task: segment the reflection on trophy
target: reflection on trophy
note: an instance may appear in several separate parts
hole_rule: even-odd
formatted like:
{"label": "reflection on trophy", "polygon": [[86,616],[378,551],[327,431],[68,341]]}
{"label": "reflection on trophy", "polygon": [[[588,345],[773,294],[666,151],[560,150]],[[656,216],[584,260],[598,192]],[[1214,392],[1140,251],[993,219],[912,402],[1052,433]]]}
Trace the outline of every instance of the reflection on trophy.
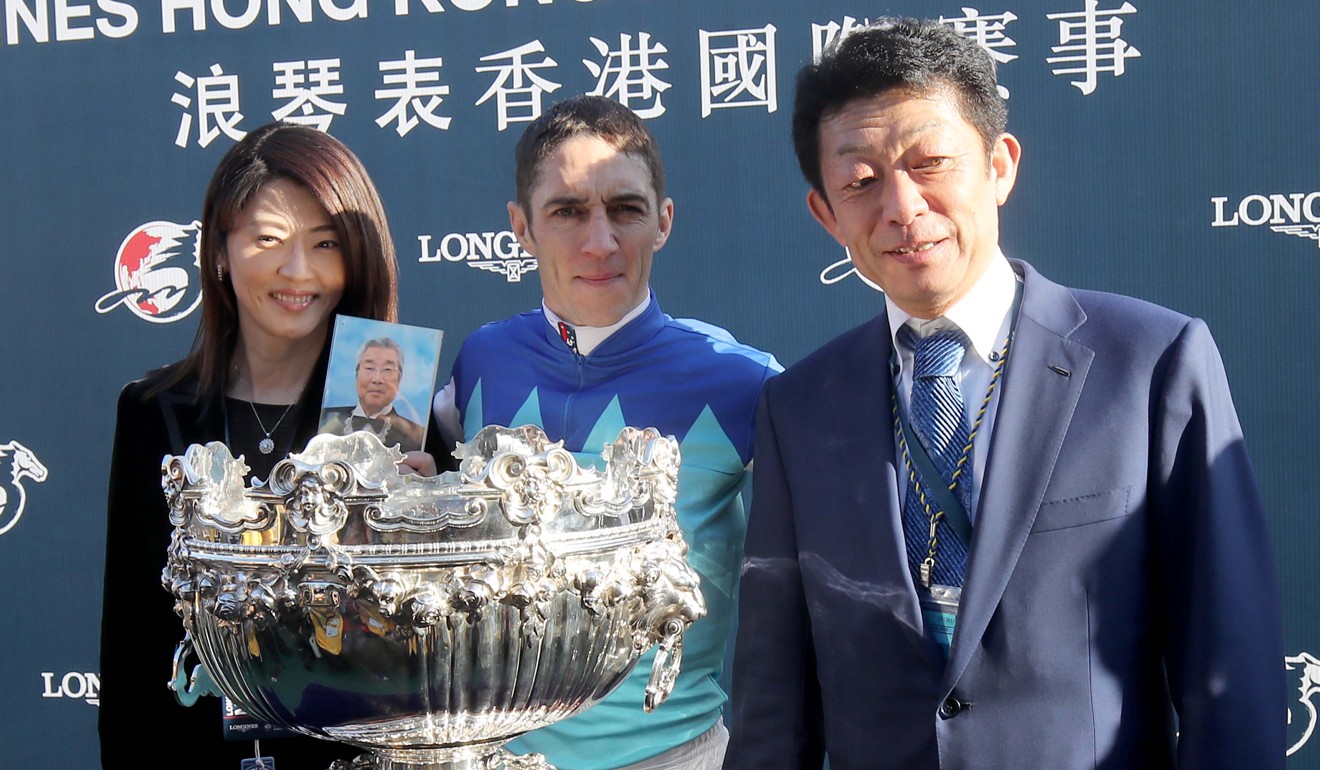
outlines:
{"label": "reflection on trophy", "polygon": [[183,457],[165,457],[163,483],[175,528],[163,581],[176,598],[186,635],[175,665],[192,647],[222,691],[256,718],[369,750],[352,767],[398,770],[553,770],[539,755],[516,757],[500,748],[511,738],[578,713],[612,692],[651,644],[660,644],[643,705],[648,711],[664,701],[679,670],[683,630],[706,613],[697,575],[688,565],[674,510],[679,454],[677,443],[653,430],[624,429],[602,455],[602,470],[580,467],[571,454],[533,426],[512,429],[488,427],[457,450],[462,469],[433,478],[397,474],[398,453],[368,433],[314,437],[305,451],[277,463],[267,484],[245,488],[246,465],[219,443],[191,446]]}

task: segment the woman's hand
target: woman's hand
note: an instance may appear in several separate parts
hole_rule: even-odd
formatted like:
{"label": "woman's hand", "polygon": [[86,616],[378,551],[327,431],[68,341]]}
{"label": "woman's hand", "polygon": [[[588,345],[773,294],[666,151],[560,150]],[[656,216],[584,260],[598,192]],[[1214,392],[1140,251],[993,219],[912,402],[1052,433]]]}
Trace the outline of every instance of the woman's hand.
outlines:
{"label": "woman's hand", "polygon": [[420,451],[410,451],[405,454],[403,459],[398,465],[398,472],[403,475],[414,473],[424,476],[437,476],[437,467],[433,457],[428,453]]}

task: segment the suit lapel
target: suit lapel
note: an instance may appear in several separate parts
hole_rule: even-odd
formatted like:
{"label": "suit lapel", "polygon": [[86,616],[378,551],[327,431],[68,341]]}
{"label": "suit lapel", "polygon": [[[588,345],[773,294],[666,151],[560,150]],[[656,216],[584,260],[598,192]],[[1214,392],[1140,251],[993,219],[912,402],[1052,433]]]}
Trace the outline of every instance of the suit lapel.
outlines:
{"label": "suit lapel", "polygon": [[1072,419],[1094,352],[1068,338],[1085,320],[1085,314],[1066,289],[1045,279],[1022,262],[1014,265],[1024,276],[1023,302],[1018,317],[993,433],[957,625],[945,682],[951,690],[966,667],[1000,601],[1047,489],[1063,440]]}
{"label": "suit lapel", "polygon": [[159,401],[172,453],[181,456],[189,445],[209,436],[218,437],[224,441],[225,426],[222,409],[216,404],[196,401],[192,386],[177,386],[159,395]]}
{"label": "suit lapel", "polygon": [[833,460],[838,467],[859,469],[857,475],[835,490],[840,496],[840,509],[853,511],[856,518],[847,528],[865,540],[860,552],[877,555],[872,561],[874,585],[896,587],[893,613],[904,627],[910,629],[909,640],[927,662],[937,670],[942,664],[942,653],[924,634],[919,602],[907,564],[901,509],[898,492],[902,467],[897,460],[892,415],[893,382],[890,366],[892,339],[886,314],[882,313],[867,326],[838,380],[844,384],[834,401],[840,411],[837,415],[835,436],[847,439]]}

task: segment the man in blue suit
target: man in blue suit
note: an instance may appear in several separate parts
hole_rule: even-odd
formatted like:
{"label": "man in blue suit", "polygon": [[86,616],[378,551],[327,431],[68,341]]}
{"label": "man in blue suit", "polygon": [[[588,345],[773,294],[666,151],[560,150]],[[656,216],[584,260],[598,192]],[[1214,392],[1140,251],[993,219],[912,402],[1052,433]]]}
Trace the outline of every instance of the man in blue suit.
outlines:
{"label": "man in blue suit", "polygon": [[1006,126],[991,60],[979,47],[939,23],[885,21],[852,35],[798,75],[793,134],[812,214],[849,252],[859,272],[885,290],[884,313],[837,338],[767,384],[758,418],[753,505],[746,545],[727,770],[819,769],[826,754],[833,770],[1038,770],[1166,768],[1253,770],[1284,767],[1285,695],[1281,614],[1270,536],[1219,354],[1203,322],[1138,300],[1059,286],[998,249],[998,211],[1014,185],[1021,148]]}

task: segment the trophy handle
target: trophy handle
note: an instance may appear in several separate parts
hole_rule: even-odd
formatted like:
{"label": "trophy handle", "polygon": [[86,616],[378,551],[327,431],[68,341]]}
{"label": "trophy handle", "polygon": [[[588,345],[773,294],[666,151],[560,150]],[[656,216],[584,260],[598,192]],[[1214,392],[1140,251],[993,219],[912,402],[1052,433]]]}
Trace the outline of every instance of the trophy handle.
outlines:
{"label": "trophy handle", "polygon": [[190,675],[186,673],[186,661],[194,651],[191,633],[186,631],[183,639],[176,646],[173,657],[171,679],[166,683],[181,706],[192,707],[200,697],[207,695],[221,696],[221,692],[203,664],[199,662],[194,666]]}
{"label": "trophy handle", "polygon": [[645,712],[649,713],[666,700],[672,691],[681,666],[683,633],[686,624],[680,618],[671,618],[663,625],[663,637],[659,643],[649,679],[645,690],[644,705]]}

